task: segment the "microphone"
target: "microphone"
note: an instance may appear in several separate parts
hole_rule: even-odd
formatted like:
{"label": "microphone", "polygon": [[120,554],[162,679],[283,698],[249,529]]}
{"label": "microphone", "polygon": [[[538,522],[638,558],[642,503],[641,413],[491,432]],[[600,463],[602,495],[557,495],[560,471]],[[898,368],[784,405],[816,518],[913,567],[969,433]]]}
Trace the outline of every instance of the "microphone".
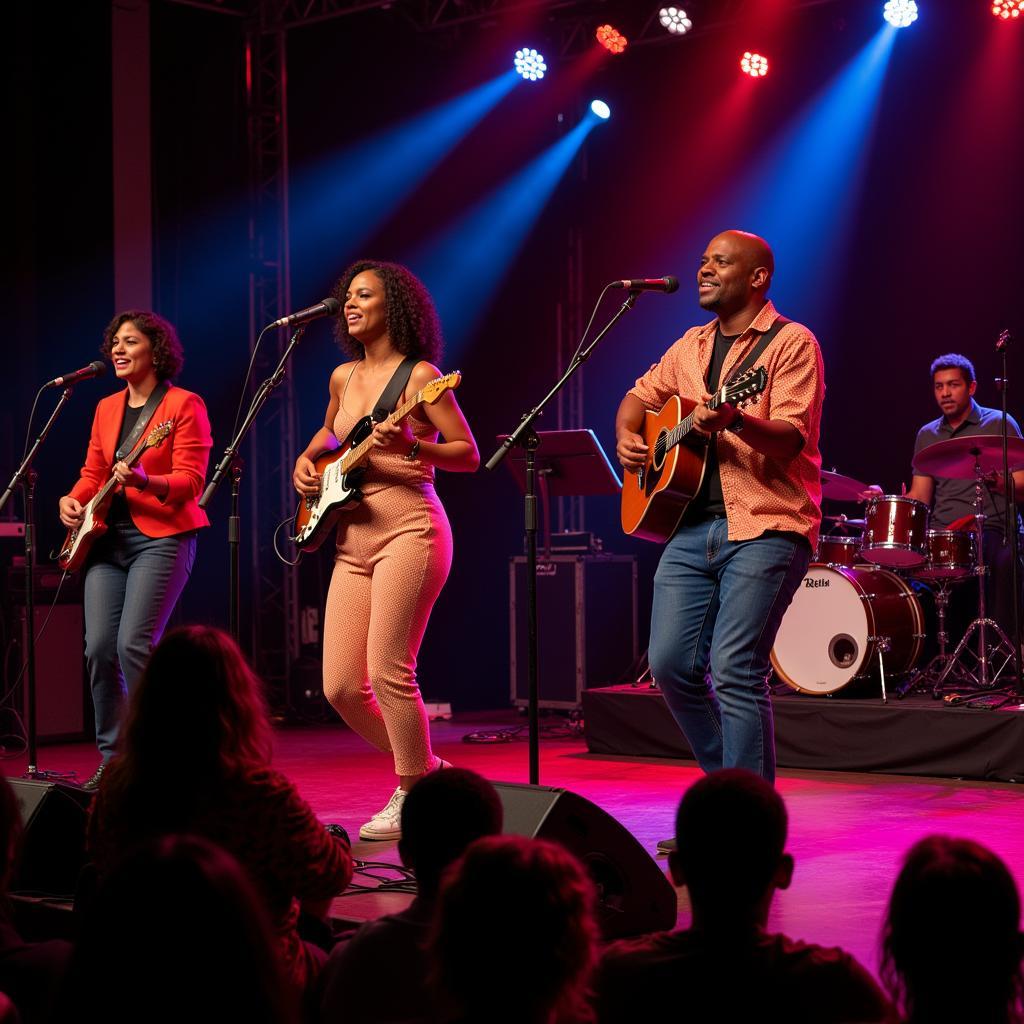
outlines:
{"label": "microphone", "polygon": [[95,360],[86,366],[72,373],[57,377],[45,384],[44,388],[55,387],[65,387],[75,384],[79,381],[99,376],[106,372],[106,363],[100,360]]}
{"label": "microphone", "polygon": [[1012,337],[1009,329],[1004,329],[999,335],[997,340],[996,347],[996,352],[1003,352],[1008,347],[1012,340]]}
{"label": "microphone", "polygon": [[679,289],[679,282],[677,278],[672,276],[667,276],[662,278],[646,279],[626,279],[613,282],[611,287],[636,291],[657,291],[671,294]]}
{"label": "microphone", "polygon": [[320,302],[297,312],[280,318],[271,323],[268,327],[297,326],[325,316],[335,316],[340,312],[341,306],[338,300],[331,298],[326,298]]}

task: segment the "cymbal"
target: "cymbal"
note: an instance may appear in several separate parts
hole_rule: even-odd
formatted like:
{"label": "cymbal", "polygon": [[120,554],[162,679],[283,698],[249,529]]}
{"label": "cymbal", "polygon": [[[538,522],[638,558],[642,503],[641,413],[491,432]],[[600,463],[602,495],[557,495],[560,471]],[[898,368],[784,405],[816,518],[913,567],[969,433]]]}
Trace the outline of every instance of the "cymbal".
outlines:
{"label": "cymbal", "polygon": [[864,527],[866,521],[862,518],[850,518],[842,514],[837,515],[823,515],[822,520],[832,522],[842,525],[854,527]]}
{"label": "cymbal", "polygon": [[[914,470],[924,475],[961,479],[973,479],[975,475],[975,465],[979,466],[982,473],[1003,470],[1002,439],[999,435],[957,437],[935,443],[921,450],[913,460]],[[1008,440],[1008,458],[1011,471],[1021,468],[1024,464],[1024,440],[1011,436]]]}
{"label": "cymbal", "polygon": [[868,485],[857,480],[834,471],[822,470],[821,475],[822,497],[838,501],[857,501],[861,492],[867,489]]}

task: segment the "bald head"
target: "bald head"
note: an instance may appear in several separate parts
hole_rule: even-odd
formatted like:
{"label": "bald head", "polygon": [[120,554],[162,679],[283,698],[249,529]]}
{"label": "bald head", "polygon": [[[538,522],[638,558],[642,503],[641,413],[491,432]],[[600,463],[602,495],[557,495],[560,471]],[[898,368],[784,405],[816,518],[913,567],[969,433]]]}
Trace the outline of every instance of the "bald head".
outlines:
{"label": "bald head", "polygon": [[728,230],[717,235],[710,241],[702,257],[698,275],[699,302],[703,308],[717,312],[720,317],[733,315],[742,310],[758,308],[764,304],[774,271],[774,257],[771,249],[764,239],[754,234],[738,230]]}

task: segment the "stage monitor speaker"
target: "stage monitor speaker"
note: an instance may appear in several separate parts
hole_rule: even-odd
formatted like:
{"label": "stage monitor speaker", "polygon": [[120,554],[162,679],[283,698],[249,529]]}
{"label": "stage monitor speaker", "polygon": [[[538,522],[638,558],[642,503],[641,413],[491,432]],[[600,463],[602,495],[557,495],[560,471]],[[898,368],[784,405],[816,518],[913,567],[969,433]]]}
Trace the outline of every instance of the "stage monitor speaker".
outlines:
{"label": "stage monitor speaker", "polygon": [[85,847],[88,808],[93,794],[78,787],[50,781],[9,778],[18,802],[24,831],[19,855],[10,889],[13,893],[71,899],[75,892],[80,872],[86,858]]}
{"label": "stage monitor speaker", "polygon": [[626,828],[610,815],[583,797],[564,789],[497,782],[496,787],[504,807],[504,832],[555,841],[561,844],[585,864],[597,888],[599,919],[603,937],[612,939],[672,928],[676,922],[677,906],[675,890],[659,866]]}

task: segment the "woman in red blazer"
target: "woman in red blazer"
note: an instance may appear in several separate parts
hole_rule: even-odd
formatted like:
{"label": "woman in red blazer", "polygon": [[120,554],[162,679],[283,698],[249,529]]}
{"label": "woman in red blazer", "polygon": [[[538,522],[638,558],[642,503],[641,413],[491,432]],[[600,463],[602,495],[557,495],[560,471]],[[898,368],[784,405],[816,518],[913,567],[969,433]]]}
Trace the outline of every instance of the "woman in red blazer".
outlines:
{"label": "woman in red blazer", "polygon": [[[197,530],[210,523],[196,501],[205,480],[212,440],[205,404],[198,395],[169,384],[183,364],[183,351],[172,324],[152,312],[128,311],[117,315],[105,331],[101,352],[111,359],[116,376],[127,385],[125,389],[98,402],[86,457],[78,482],[59,502],[61,522],[71,530],[81,524],[85,505],[114,474],[120,483],[107,517],[108,531],[94,545],[86,563],[84,585],[86,654],[95,712],[97,743],[103,761],[83,788],[95,789],[115,748],[121,709],[127,693],[134,690],[153,647],[158,641],[190,575],[194,560]],[[143,433],[170,420],[170,434],[161,445],[148,448],[133,468],[116,459],[116,452],[124,445],[156,389],[163,391]]]}

